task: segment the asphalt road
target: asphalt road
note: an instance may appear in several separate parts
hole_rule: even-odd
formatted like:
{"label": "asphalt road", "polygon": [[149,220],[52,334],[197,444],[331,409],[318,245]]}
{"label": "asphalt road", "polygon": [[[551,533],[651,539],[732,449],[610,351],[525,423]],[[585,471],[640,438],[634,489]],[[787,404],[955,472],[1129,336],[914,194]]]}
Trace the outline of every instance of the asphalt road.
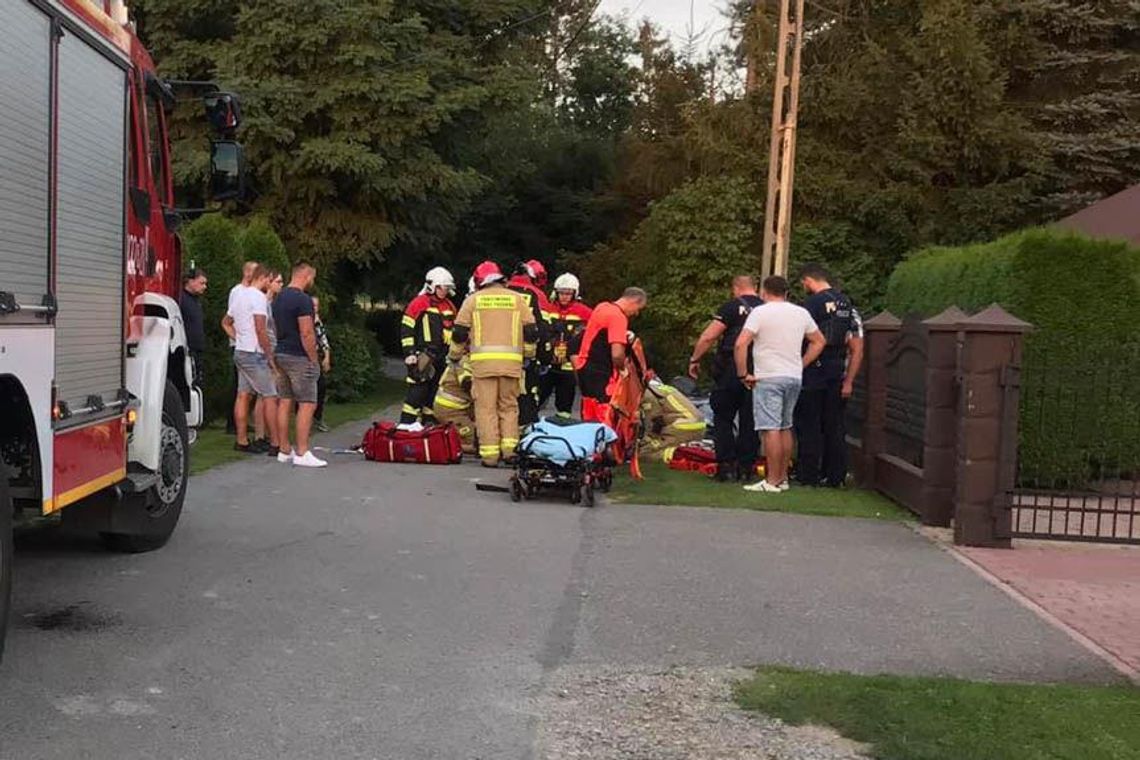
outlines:
{"label": "asphalt road", "polygon": [[[472,466],[444,468],[381,466],[342,455],[325,471],[294,470],[267,460],[244,462],[193,478],[183,521],[168,548],[150,555],[119,556],[45,532],[25,537],[17,554],[15,626],[0,674],[0,760],[376,758],[531,758],[540,693],[561,666],[602,664],[640,666],[778,663],[862,672],[936,673],[1009,680],[1115,681],[1114,672],[909,529],[894,523],[707,510],[614,506],[585,510],[560,503],[513,504],[504,496],[477,494],[471,484],[485,472]],[[330,440],[358,440],[358,425]]]}

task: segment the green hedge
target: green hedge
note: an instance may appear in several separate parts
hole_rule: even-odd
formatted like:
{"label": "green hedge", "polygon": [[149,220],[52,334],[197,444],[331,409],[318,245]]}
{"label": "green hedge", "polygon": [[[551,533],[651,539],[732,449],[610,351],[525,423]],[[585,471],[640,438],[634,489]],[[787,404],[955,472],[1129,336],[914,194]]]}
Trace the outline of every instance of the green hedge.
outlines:
{"label": "green hedge", "polygon": [[232,402],[232,353],[220,324],[226,310],[229,290],[240,280],[242,264],[245,260],[255,260],[280,270],[288,281],[290,262],[285,245],[268,223],[258,217],[244,223],[219,214],[206,214],[186,226],[180,233],[184,248],[183,259],[186,267],[195,266],[205,270],[209,283],[203,301],[207,347],[205,355],[205,411],[207,420],[225,417]]}
{"label": "green hedge", "polygon": [[375,389],[379,378],[381,360],[379,346],[373,334],[364,327],[351,324],[330,324],[328,328],[332,359],[332,368],[328,380],[328,395],[332,402],[347,402],[359,400]]}
{"label": "green hedge", "polygon": [[225,314],[230,288],[240,280],[243,259],[239,243],[243,229],[237,222],[220,214],[208,214],[185,226],[180,233],[183,243],[185,265],[203,268],[208,278],[208,287],[203,299],[206,341],[204,378],[205,413],[206,419],[224,418],[232,402],[232,378],[234,370],[231,351],[220,324]]}
{"label": "green hedge", "polygon": [[1140,300],[1140,250],[1123,242],[1095,240],[1059,230],[1035,229],[1014,234],[990,243],[954,248],[929,248],[911,257],[895,270],[889,281],[885,307],[897,315],[932,315],[953,304],[972,312],[996,302],[1035,327],[1027,338],[1023,370],[1020,459],[1022,481],[1046,486],[1065,482],[1075,483],[1140,473],[1140,332],[1134,312]]}

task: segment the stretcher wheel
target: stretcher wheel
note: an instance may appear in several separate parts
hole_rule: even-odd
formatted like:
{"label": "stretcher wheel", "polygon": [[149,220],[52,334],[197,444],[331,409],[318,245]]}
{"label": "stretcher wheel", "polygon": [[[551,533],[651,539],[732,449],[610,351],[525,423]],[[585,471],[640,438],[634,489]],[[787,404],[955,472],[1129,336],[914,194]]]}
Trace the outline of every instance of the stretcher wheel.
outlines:
{"label": "stretcher wheel", "polygon": [[598,488],[604,493],[609,493],[612,487],[613,481],[613,472],[607,469],[597,475]]}
{"label": "stretcher wheel", "polygon": [[523,487],[518,479],[512,479],[510,483],[510,497],[513,502],[521,502],[524,494]]}

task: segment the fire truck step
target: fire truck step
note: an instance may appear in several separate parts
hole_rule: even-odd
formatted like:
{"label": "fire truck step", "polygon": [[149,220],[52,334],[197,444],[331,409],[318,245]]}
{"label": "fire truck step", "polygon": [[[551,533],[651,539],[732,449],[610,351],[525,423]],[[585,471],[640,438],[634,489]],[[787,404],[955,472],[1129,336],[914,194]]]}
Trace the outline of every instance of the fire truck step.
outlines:
{"label": "fire truck step", "polygon": [[117,486],[123,494],[141,493],[150,489],[158,483],[158,474],[147,471],[128,471],[126,478]]}

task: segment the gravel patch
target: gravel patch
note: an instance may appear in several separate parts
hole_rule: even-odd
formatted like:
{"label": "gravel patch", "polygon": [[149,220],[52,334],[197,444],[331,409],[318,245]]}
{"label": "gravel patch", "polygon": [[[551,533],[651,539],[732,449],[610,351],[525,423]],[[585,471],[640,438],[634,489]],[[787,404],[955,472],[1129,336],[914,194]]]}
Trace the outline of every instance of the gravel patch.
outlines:
{"label": "gravel patch", "polygon": [[537,757],[541,760],[570,760],[578,758],[593,760],[864,760],[867,747],[843,738],[830,729],[815,726],[791,727],[780,720],[739,709],[733,699],[734,684],[753,675],[748,670],[723,668],[675,668],[662,673],[568,668],[556,672],[538,707],[540,715]]}

